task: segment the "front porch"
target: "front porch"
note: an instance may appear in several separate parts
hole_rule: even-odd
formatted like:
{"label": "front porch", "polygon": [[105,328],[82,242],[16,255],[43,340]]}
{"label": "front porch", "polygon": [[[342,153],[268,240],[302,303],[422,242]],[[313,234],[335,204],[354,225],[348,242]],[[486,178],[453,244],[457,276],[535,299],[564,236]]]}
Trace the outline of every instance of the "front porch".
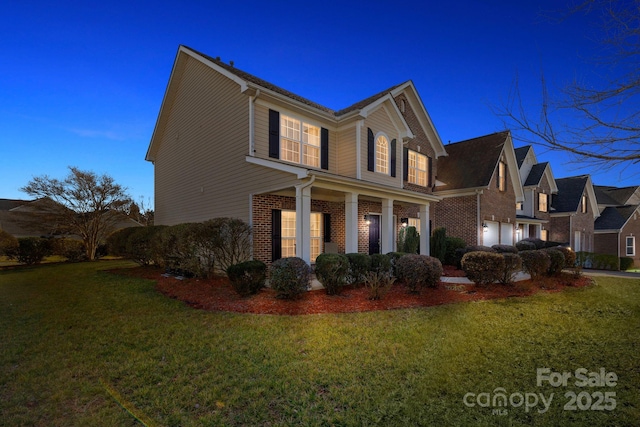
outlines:
{"label": "front porch", "polygon": [[439,199],[426,194],[422,195],[400,189],[357,187],[346,184],[312,178],[297,185],[251,196],[251,223],[253,227],[253,257],[268,264],[279,258],[297,256],[312,264],[320,253],[328,252],[349,253],[387,253],[397,250],[397,236],[403,226],[414,225],[420,235],[420,252],[429,255],[430,238],[430,203]]}

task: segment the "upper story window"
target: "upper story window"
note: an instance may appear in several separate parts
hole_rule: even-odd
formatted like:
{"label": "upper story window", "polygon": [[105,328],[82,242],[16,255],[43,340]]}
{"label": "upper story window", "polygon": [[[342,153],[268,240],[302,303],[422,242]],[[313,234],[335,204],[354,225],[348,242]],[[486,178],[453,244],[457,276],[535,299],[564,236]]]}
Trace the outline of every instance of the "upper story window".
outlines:
{"label": "upper story window", "polygon": [[540,193],[538,196],[538,210],[541,212],[548,212],[548,195],[544,193]]}
{"label": "upper story window", "polygon": [[304,164],[313,167],[320,167],[320,128],[283,114],[281,114],[281,127],[280,158],[287,161]]}
{"label": "upper story window", "polygon": [[505,162],[504,161],[500,161],[498,169],[498,187],[499,191],[506,191],[506,187],[507,183],[506,180],[507,170],[507,166]]}
{"label": "upper story window", "polygon": [[428,165],[427,156],[411,150],[408,150],[408,182],[422,186],[427,186],[428,180]]}
{"label": "upper story window", "polygon": [[375,171],[379,173],[389,174],[389,164],[390,160],[389,151],[389,142],[385,135],[380,135],[376,138],[375,145]]}
{"label": "upper story window", "polygon": [[516,210],[521,211],[525,208],[524,207],[523,202],[517,202],[516,205]]}
{"label": "upper story window", "polygon": [[582,195],[581,202],[581,213],[587,213],[587,199],[586,195]]}

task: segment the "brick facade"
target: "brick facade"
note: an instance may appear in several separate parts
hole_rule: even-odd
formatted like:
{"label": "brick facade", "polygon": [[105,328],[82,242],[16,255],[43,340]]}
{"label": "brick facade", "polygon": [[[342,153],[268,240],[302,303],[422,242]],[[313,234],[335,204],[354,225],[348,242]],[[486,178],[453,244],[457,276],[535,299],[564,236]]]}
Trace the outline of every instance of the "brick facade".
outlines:
{"label": "brick facade", "polygon": [[478,229],[477,218],[478,205],[476,195],[448,198],[432,205],[432,217],[433,229],[445,227],[447,236],[461,238],[469,245],[473,245],[477,244]]}

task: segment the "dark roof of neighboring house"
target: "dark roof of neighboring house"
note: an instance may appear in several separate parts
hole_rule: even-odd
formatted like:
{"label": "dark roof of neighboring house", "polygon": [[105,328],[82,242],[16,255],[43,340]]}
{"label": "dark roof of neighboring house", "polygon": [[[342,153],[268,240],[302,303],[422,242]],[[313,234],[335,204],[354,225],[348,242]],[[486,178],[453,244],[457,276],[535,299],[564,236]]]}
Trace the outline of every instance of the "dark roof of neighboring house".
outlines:
{"label": "dark roof of neighboring house", "polygon": [[539,185],[544,175],[546,169],[549,164],[547,161],[542,163],[534,164],[523,186],[535,186]]}
{"label": "dark roof of neighboring house", "polygon": [[444,146],[449,156],[438,159],[437,180],[445,184],[436,189],[441,191],[455,189],[485,187],[489,185],[509,134],[508,130],[496,133]]}
{"label": "dark roof of neighboring house", "polygon": [[7,211],[31,202],[30,200],[7,199],[0,199],[0,211]]}
{"label": "dark roof of neighboring house", "polygon": [[625,206],[609,207],[604,209],[594,223],[594,230],[620,230],[637,209],[639,206],[630,205]]}
{"label": "dark roof of neighboring house", "polygon": [[588,174],[580,176],[556,179],[556,183],[558,190],[558,194],[552,198],[552,206],[556,212],[573,212],[577,211],[580,205],[582,196],[589,178]]}
{"label": "dark roof of neighboring house", "polygon": [[215,58],[198,51],[190,47],[182,45],[184,48],[188,49],[212,62],[228,71],[245,80],[265,88],[312,107],[331,114],[338,117],[352,111],[363,108],[381,98],[406,82],[400,83],[363,100],[357,102],[346,108],[336,111],[312,101],[280,87],[269,82],[221,61],[219,57]]}
{"label": "dark roof of neighboring house", "polygon": [[598,203],[598,204],[609,205],[626,205],[629,199],[635,192],[638,188],[638,186],[622,187],[622,188],[610,186],[594,186]]}
{"label": "dark roof of neighboring house", "polygon": [[527,146],[516,148],[514,150],[517,162],[519,168],[521,167],[529,151],[532,147],[531,145],[527,145]]}

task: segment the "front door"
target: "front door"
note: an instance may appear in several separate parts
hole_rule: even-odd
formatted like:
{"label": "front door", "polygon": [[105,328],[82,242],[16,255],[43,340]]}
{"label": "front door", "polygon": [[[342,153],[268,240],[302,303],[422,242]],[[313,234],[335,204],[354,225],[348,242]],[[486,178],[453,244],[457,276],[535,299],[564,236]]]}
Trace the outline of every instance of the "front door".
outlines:
{"label": "front door", "polygon": [[380,215],[369,215],[369,227],[368,225],[369,233],[369,254],[380,253]]}

